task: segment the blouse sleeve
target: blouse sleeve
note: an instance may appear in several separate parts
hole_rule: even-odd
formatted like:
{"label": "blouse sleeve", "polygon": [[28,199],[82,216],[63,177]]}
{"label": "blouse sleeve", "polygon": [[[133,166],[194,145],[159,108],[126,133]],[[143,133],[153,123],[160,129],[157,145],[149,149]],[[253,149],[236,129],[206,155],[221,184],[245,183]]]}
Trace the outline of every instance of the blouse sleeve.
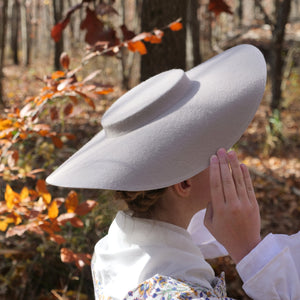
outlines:
{"label": "blouse sleeve", "polygon": [[284,235],[269,234],[263,241],[238,263],[237,270],[241,277],[244,283],[243,288],[250,297],[255,300],[265,299],[280,300],[300,300],[300,231],[299,233],[290,236]]}

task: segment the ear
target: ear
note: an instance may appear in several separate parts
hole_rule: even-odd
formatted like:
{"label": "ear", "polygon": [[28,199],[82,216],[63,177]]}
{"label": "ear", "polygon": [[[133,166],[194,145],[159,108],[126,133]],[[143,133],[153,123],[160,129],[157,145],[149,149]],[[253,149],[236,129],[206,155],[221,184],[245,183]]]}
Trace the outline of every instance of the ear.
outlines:
{"label": "ear", "polygon": [[191,186],[192,184],[190,179],[183,181],[177,184],[173,185],[173,188],[176,194],[181,197],[188,197],[190,194],[191,190]]}

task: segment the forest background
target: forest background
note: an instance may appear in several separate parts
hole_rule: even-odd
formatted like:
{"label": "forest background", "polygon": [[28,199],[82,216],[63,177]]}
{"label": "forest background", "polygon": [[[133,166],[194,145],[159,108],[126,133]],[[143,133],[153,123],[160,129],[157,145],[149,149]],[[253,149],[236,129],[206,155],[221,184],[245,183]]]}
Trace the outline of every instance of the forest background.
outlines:
{"label": "forest background", "polygon": [[[51,0],[0,0],[0,289],[0,299],[93,299],[93,288],[89,264],[95,243],[106,234],[109,225],[117,210],[125,205],[115,201],[110,191],[72,190],[46,186],[44,178],[101,129],[101,115],[118,97],[142,80],[170,68],[188,69],[234,45],[249,43],[255,45],[264,53],[268,66],[268,82],[263,101],[251,125],[235,147],[241,160],[249,166],[253,178],[262,216],[262,236],[269,232],[292,234],[300,229],[300,137],[299,133],[300,115],[300,0],[294,0],[198,0],[110,0]],[[225,270],[229,296],[238,299],[249,299],[242,290],[242,284],[229,257],[210,260],[217,274]]]}

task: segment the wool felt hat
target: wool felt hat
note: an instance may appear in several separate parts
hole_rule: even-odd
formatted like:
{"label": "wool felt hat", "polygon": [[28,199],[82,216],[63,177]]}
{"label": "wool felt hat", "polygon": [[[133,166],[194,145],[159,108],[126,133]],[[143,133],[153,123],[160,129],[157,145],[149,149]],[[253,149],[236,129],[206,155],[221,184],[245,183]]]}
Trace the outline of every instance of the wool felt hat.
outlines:
{"label": "wool felt hat", "polygon": [[253,118],[263,96],[266,80],[266,65],[263,55],[256,47],[249,45],[240,45],[230,49],[195,67],[188,72],[178,69],[170,70],[159,74],[141,83],[120,97],[106,112],[103,116],[101,122],[103,129],[50,175],[46,180],[49,184],[66,187],[79,188],[111,189],[115,190],[136,191],[156,189],[169,186],[187,179],[197,174],[209,166],[209,158],[221,147],[228,149],[236,143],[246,129]]}

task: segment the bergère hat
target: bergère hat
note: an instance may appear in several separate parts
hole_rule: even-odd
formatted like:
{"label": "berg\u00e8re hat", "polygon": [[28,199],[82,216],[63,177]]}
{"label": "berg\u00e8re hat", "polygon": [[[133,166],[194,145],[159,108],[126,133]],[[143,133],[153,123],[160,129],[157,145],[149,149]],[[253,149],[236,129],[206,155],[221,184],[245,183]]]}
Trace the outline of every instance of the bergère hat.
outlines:
{"label": "berg\u00e8re hat", "polygon": [[236,143],[251,122],[262,98],[264,92],[266,80],[266,65],[263,55],[256,47],[249,45],[240,45],[230,49],[195,67],[187,72],[177,69],[170,70],[159,74],[141,83],[120,97],[106,112],[103,116],[101,122],[103,129],[48,177],[46,181],[53,185],[76,188],[87,188],[108,189],[129,191],[150,190],[169,186],[192,177],[209,166],[209,158],[221,147],[228,149]]}

